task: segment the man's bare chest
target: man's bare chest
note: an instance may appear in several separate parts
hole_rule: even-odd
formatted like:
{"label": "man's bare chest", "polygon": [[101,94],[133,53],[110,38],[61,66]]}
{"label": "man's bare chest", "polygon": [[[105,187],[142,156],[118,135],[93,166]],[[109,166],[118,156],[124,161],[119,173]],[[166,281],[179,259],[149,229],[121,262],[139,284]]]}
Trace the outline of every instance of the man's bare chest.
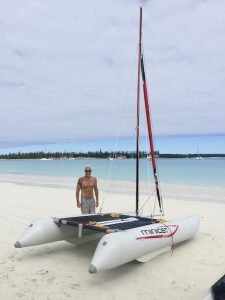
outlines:
{"label": "man's bare chest", "polygon": [[84,189],[89,189],[94,187],[95,181],[92,179],[83,179],[81,183],[81,188]]}

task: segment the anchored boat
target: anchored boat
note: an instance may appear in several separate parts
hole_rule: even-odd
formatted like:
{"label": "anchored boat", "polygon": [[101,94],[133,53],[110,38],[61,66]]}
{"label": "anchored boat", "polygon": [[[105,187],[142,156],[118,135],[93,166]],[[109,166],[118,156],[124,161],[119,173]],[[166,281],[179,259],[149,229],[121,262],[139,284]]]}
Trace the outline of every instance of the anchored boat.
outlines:
{"label": "anchored boat", "polygon": [[[63,240],[76,244],[80,244],[89,242],[93,240],[100,239],[89,268],[89,273],[94,273],[116,267],[136,259],[141,262],[145,262],[164,252],[170,250],[173,245],[189,239],[193,238],[199,227],[200,220],[197,214],[189,217],[174,221],[162,221],[161,217],[164,216],[163,204],[158,182],[158,178],[151,123],[150,112],[142,48],[142,8],[140,8],[139,40],[138,63],[137,107],[136,144],[136,208],[134,214],[109,213],[77,216],[68,218],[49,218],[39,219],[32,222],[15,244],[16,248],[32,246]],[[160,219],[155,216],[149,217],[144,217],[139,215],[139,122],[140,100],[140,86],[141,76],[142,74],[143,91],[147,124],[152,168],[154,177],[155,191],[158,202],[160,213]]]}

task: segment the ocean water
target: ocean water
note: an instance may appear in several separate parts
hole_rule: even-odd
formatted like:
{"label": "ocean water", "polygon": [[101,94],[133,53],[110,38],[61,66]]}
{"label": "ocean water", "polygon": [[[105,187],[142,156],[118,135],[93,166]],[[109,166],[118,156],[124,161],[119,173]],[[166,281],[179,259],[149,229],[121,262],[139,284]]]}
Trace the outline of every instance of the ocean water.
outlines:
{"label": "ocean water", "polygon": [[[18,175],[31,175],[55,177],[71,177],[76,178],[84,175],[83,169],[87,165],[91,165],[93,170],[93,175],[100,179],[135,181],[135,165],[136,163],[134,159],[120,159],[111,161],[103,159],[89,159],[71,160],[0,160],[0,173],[4,179],[4,174]],[[212,186],[225,187],[225,159],[211,158],[201,160],[191,159],[163,159],[161,158],[157,160],[159,178],[160,182],[181,185],[185,184],[199,186]],[[140,181],[153,180],[151,165],[151,161],[144,159],[140,159]]]}

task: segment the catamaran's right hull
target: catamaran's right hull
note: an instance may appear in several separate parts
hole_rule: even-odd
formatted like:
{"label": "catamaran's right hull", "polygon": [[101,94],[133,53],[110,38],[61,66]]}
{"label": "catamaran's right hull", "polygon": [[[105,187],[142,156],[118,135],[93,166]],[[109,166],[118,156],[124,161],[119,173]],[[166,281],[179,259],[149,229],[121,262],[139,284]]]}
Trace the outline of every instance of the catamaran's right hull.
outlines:
{"label": "catamaran's right hull", "polygon": [[159,254],[169,249],[173,245],[192,238],[196,233],[199,227],[200,221],[198,214],[184,219],[171,222],[159,223],[152,224],[124,231],[107,234],[101,238],[99,242],[92,260],[89,270],[90,273],[94,273],[116,267],[136,259],[140,259],[142,262],[142,257],[153,254],[154,257],[157,252]]}

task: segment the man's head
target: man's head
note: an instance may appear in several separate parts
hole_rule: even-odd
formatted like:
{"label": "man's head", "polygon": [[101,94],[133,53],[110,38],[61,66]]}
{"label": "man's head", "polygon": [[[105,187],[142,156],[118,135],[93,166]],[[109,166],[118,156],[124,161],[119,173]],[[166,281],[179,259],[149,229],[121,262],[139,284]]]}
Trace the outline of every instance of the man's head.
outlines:
{"label": "man's head", "polygon": [[91,175],[92,170],[90,166],[86,166],[84,170],[85,174],[86,177],[90,177]]}

